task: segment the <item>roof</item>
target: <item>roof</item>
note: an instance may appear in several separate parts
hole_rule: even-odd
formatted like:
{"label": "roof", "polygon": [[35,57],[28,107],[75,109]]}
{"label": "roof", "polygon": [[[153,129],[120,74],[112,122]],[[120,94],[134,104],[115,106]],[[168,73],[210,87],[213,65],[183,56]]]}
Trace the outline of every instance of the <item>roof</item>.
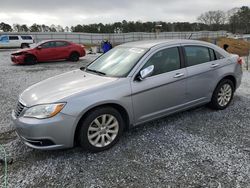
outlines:
{"label": "roof", "polygon": [[160,40],[147,40],[141,41],[129,42],[121,45],[119,46],[126,47],[130,47],[143,48],[147,48],[147,49],[158,46],[166,44],[167,45],[176,44],[185,43],[202,44],[208,44],[208,43],[201,41],[194,40],[180,39],[175,39],[169,40],[164,39]]}
{"label": "roof", "polygon": [[69,43],[71,42],[64,39],[49,39],[47,40],[43,40],[38,43],[42,43],[49,42],[58,41],[69,42]]}

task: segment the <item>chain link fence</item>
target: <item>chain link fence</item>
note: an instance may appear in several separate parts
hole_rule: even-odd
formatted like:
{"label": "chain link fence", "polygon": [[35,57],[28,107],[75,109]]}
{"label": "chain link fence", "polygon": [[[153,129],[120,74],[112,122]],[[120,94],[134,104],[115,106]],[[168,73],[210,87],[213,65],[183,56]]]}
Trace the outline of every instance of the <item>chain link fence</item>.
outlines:
{"label": "chain link fence", "polygon": [[76,43],[85,44],[96,45],[100,44],[102,40],[107,40],[111,41],[111,43],[115,44],[119,44],[134,41],[142,40],[161,39],[189,39],[212,38],[223,37],[227,35],[227,31],[201,31],[197,32],[170,32],[150,33],[142,32],[120,33],[103,33],[105,34],[99,33],[77,33],[55,32],[34,32],[30,33],[22,32],[8,33],[0,32],[0,35],[32,35],[37,43],[43,40],[55,39],[59,39],[68,40]]}

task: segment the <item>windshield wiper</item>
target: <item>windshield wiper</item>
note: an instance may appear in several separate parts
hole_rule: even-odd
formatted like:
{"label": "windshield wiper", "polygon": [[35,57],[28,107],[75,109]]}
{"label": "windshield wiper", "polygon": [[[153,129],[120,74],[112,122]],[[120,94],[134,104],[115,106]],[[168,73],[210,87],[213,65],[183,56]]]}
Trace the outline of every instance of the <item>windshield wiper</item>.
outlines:
{"label": "windshield wiper", "polygon": [[91,69],[86,68],[86,71],[92,72],[103,75],[106,75],[106,73],[99,71]]}

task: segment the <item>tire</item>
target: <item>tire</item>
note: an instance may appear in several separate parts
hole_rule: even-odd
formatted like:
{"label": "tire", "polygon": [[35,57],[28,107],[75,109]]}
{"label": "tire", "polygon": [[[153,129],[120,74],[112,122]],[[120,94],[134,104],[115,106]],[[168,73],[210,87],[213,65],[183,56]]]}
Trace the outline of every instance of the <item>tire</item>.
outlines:
{"label": "tire", "polygon": [[[86,150],[93,152],[98,152],[106,150],[110,148],[117,143],[123,132],[125,123],[121,115],[116,109],[109,107],[102,107],[94,110],[90,112],[86,118],[81,122],[78,136],[78,140],[81,147]],[[103,121],[106,122],[106,125],[103,125]]]}
{"label": "tire", "polygon": [[29,45],[25,43],[22,43],[21,46],[22,49],[27,48],[29,48]]}
{"label": "tire", "polygon": [[235,91],[234,85],[232,81],[228,79],[222,79],[224,80],[220,81],[213,93],[213,94],[210,104],[209,102],[209,107],[213,109],[219,110],[223,110],[228,107],[228,106],[232,100],[234,95],[234,89]]}
{"label": "tire", "polygon": [[37,58],[33,55],[27,55],[24,60],[24,63],[28,65],[35,65],[33,64],[37,63]]}
{"label": "tire", "polygon": [[80,56],[79,55],[77,52],[72,52],[70,55],[69,60],[73,62],[77,62],[78,61]]}

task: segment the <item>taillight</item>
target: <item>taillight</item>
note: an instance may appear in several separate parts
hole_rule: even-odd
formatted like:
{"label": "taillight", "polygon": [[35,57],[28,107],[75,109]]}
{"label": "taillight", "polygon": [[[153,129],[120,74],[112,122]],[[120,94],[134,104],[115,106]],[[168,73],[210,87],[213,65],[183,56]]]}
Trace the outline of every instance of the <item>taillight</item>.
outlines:
{"label": "taillight", "polygon": [[243,63],[243,59],[239,57],[237,61],[238,64],[242,65]]}

